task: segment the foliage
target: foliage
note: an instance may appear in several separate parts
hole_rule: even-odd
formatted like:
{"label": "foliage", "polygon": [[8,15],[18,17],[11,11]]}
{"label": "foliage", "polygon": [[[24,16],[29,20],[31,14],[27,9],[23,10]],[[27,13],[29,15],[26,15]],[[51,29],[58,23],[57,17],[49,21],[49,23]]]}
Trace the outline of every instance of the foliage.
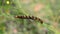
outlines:
{"label": "foliage", "polygon": [[[60,0],[0,0],[0,34],[60,34]],[[18,19],[13,16],[17,16],[16,15],[22,16],[20,15],[26,16],[24,15],[29,16],[35,16],[42,19],[44,22],[42,25],[40,22],[34,20],[26,19]]]}

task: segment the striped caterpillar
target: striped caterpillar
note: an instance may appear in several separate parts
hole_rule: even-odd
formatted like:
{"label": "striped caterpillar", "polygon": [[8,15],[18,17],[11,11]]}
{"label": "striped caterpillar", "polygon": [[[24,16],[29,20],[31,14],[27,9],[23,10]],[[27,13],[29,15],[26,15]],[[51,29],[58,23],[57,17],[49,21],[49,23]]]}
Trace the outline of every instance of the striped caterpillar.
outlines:
{"label": "striped caterpillar", "polygon": [[42,25],[43,23],[43,21],[39,18],[32,16],[15,16],[15,18],[26,19],[28,19],[37,20],[41,22]]}

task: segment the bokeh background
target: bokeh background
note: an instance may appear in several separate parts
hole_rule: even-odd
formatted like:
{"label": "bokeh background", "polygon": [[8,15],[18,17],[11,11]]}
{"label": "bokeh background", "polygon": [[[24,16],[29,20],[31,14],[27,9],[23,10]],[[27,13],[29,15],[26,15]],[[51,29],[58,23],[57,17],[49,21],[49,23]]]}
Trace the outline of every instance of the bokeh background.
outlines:
{"label": "bokeh background", "polygon": [[[60,34],[60,0],[0,0],[0,34]],[[22,16],[35,16],[43,20],[43,24],[42,24],[38,21],[27,19],[18,19],[13,17],[17,15]]]}

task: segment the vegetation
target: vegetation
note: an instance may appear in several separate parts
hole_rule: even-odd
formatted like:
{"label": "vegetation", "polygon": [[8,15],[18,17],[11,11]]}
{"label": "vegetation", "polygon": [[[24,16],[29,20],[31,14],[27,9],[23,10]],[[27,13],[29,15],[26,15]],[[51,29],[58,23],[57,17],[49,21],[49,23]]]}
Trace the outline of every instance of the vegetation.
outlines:
{"label": "vegetation", "polygon": [[[60,0],[0,0],[0,34],[60,34]],[[43,24],[42,25],[39,21],[27,19],[21,19],[15,18],[16,14],[18,16],[34,16],[39,18],[43,20]]]}

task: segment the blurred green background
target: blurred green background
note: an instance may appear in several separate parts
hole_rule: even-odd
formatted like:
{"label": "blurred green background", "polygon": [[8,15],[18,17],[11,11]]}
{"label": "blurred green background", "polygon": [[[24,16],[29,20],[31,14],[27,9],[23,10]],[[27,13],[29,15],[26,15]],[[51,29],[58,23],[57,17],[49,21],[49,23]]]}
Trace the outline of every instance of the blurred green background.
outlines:
{"label": "blurred green background", "polygon": [[[60,0],[0,0],[0,34],[60,34]],[[17,15],[22,16],[26,15],[27,16],[35,16],[43,20],[44,23],[42,24],[39,22],[34,20],[26,19],[17,19],[13,17]]]}

